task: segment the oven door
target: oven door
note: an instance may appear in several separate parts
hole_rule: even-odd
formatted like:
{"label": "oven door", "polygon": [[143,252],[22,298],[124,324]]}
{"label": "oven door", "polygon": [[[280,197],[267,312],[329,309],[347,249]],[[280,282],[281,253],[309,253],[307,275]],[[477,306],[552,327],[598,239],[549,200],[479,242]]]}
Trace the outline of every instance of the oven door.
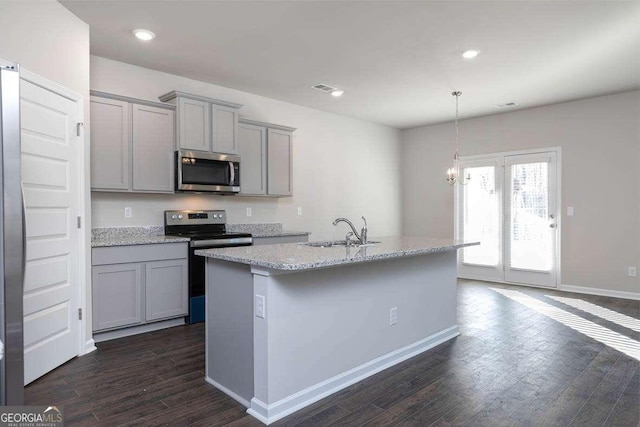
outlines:
{"label": "oven door", "polygon": [[189,324],[202,322],[205,321],[205,291],[206,283],[205,279],[206,261],[205,257],[195,255],[194,252],[201,249],[209,249],[218,247],[239,246],[248,246],[252,245],[252,237],[245,237],[236,239],[235,243],[231,243],[232,239],[222,244],[212,244],[201,241],[195,240],[190,243],[189,254],[189,315],[186,320]]}
{"label": "oven door", "polygon": [[240,167],[240,157],[232,155],[211,153],[201,153],[189,151],[177,151],[176,154],[177,165],[176,170],[176,191],[183,191],[207,192],[228,193],[238,193],[240,190],[240,181],[239,177]]}

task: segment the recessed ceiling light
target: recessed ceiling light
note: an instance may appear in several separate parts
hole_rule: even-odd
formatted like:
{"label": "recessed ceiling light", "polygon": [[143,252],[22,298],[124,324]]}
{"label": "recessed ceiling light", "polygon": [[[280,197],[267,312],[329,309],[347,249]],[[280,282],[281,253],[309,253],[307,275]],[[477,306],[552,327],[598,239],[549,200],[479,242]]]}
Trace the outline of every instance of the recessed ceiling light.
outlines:
{"label": "recessed ceiling light", "polygon": [[331,92],[331,95],[335,97],[339,97],[343,95],[345,91],[337,89]]}
{"label": "recessed ceiling light", "polygon": [[477,50],[468,50],[462,53],[462,57],[466,59],[471,59],[476,57],[479,53]]}
{"label": "recessed ceiling light", "polygon": [[135,29],[131,32],[139,39],[145,41],[149,41],[155,38],[156,36],[154,33],[148,30],[142,29]]}

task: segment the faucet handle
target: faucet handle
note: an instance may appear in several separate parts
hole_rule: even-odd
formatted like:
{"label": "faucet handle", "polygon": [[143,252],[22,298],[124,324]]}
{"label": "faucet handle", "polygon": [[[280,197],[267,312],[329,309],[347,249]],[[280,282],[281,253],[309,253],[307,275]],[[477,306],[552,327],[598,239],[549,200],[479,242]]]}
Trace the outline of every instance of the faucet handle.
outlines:
{"label": "faucet handle", "polygon": [[368,229],[366,218],[363,215],[362,218],[364,222],[364,228],[367,229]]}

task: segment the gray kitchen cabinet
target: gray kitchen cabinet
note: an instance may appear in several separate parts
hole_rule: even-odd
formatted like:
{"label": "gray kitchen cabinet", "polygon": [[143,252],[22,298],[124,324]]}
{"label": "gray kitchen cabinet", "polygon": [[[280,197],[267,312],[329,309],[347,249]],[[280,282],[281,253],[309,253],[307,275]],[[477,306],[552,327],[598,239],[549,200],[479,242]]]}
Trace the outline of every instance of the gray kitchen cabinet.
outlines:
{"label": "gray kitchen cabinet", "polygon": [[241,195],[256,196],[287,197],[292,195],[292,136],[295,128],[241,118],[239,122],[239,154],[241,158]]}
{"label": "gray kitchen cabinet", "polygon": [[174,193],[175,114],[173,106],[101,92],[91,91],[91,176],[91,189],[97,191]]}
{"label": "gray kitchen cabinet", "polygon": [[276,129],[268,129],[268,149],[267,153],[268,159],[268,167],[267,194],[274,196],[292,196],[292,133]]}
{"label": "gray kitchen cabinet", "polygon": [[143,264],[135,263],[127,263],[125,264],[94,266],[92,270],[93,331],[97,331],[135,325],[143,322],[142,305],[142,270]]}
{"label": "gray kitchen cabinet", "polygon": [[146,309],[145,320],[151,321],[180,316],[184,316],[188,314],[188,288],[184,286],[188,279],[188,263],[186,259],[149,262],[145,264],[145,297]]}
{"label": "gray kitchen cabinet", "polygon": [[238,109],[212,104],[212,151],[217,153],[238,154]]}
{"label": "gray kitchen cabinet", "polygon": [[238,154],[238,111],[243,105],[192,94],[175,91],[159,96],[160,101],[177,106],[178,148],[184,150],[192,150],[219,153]]}
{"label": "gray kitchen cabinet", "polygon": [[240,182],[241,194],[248,195],[266,195],[267,189],[267,128],[263,126],[258,126],[245,123],[239,123],[239,153],[241,160],[241,169]]}
{"label": "gray kitchen cabinet", "polygon": [[125,101],[94,96],[90,97],[91,132],[91,188],[98,190],[128,190],[130,183],[129,179],[131,138],[129,122],[130,118],[130,103]]}
{"label": "gray kitchen cabinet", "polygon": [[175,165],[174,144],[174,135],[175,113],[171,110],[144,105],[132,104],[133,112],[132,128],[133,144],[133,165],[132,169],[133,175],[133,190],[144,191],[173,192],[174,188],[174,169]]}
{"label": "gray kitchen cabinet", "polygon": [[92,248],[92,283],[93,331],[98,333],[186,316],[188,311],[188,242],[173,243]]}
{"label": "gray kitchen cabinet", "polygon": [[210,151],[210,137],[211,121],[210,117],[211,105],[207,102],[181,97],[177,101],[178,123],[178,144],[179,148],[185,150]]}

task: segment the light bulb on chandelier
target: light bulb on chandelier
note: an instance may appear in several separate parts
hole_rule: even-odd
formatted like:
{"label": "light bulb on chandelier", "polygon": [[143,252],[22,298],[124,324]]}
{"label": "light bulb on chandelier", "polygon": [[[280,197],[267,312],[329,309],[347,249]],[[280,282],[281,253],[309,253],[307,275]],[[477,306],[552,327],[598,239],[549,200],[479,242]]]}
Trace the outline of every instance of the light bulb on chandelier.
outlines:
{"label": "light bulb on chandelier", "polygon": [[459,184],[464,185],[468,184],[471,178],[469,173],[466,177],[460,178],[460,169],[459,162],[460,158],[459,153],[459,143],[458,138],[459,134],[458,125],[458,118],[459,110],[458,105],[459,97],[463,93],[460,91],[455,91],[451,93],[456,99],[456,104],[455,127],[456,132],[455,143],[455,152],[453,160],[453,166],[447,169],[447,176],[446,181],[451,185]]}

